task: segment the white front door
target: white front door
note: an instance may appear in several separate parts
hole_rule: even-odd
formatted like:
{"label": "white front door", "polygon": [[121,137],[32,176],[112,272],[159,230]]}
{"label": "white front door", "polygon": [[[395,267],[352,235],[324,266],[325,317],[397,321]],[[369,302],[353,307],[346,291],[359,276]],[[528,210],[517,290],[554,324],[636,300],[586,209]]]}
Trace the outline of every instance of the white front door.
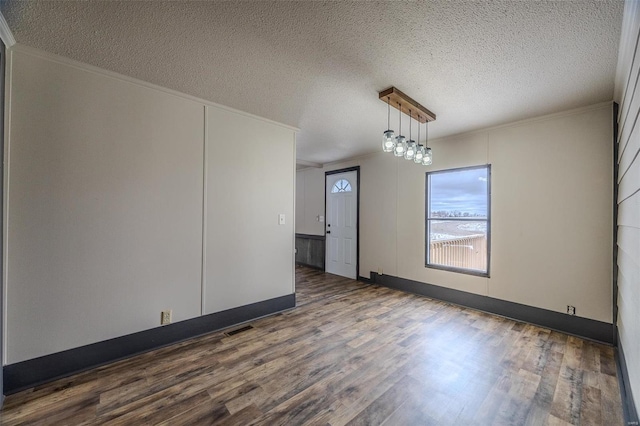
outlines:
{"label": "white front door", "polygon": [[356,279],[358,244],[357,226],[358,214],[358,192],[357,171],[350,171],[341,173],[326,175],[326,220],[325,224],[326,238],[326,272],[351,278]]}

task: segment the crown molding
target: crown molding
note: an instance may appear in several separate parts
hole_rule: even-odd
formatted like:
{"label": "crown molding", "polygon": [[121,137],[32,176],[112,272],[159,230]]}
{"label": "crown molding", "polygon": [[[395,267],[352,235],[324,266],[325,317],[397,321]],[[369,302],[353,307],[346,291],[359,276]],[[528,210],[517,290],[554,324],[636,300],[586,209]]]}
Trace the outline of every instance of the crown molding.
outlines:
{"label": "crown molding", "polygon": [[7,22],[0,11],[0,38],[4,43],[6,47],[11,47],[15,45],[16,41],[10,28]]}

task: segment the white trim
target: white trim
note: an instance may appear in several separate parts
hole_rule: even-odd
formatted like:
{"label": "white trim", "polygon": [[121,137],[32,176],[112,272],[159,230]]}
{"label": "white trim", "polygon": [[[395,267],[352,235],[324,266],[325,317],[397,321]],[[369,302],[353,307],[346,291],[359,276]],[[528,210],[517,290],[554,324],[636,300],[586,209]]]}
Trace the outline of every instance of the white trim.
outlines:
{"label": "white trim", "polygon": [[16,41],[10,28],[7,22],[0,11],[0,38],[4,43],[7,48],[9,48],[15,45]]}
{"label": "white trim", "polygon": [[159,91],[179,98],[189,100],[207,106],[221,109],[265,122],[297,132],[300,132],[299,128],[285,124],[219,104],[200,98],[170,89],[138,79],[107,70],[81,62],[38,49],[20,44],[16,44],[10,50],[69,66],[85,71],[90,72],[132,84]]}

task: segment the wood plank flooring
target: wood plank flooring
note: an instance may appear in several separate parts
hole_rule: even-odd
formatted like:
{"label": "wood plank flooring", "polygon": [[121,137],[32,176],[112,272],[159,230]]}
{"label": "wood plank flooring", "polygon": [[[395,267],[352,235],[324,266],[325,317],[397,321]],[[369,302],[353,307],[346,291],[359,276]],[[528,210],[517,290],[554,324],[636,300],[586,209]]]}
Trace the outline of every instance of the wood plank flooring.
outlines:
{"label": "wood plank flooring", "polygon": [[217,332],[6,397],[0,419],[2,425],[35,424],[290,425],[620,425],[624,424],[612,347],[414,295],[350,280],[301,267],[296,268],[298,308],[250,323],[254,328],[229,337]]}

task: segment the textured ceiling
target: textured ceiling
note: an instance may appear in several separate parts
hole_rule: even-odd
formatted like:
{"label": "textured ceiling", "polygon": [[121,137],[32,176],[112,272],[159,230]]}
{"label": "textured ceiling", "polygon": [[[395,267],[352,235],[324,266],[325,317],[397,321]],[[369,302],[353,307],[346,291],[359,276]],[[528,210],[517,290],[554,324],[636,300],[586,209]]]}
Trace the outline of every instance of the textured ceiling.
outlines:
{"label": "textured ceiling", "polygon": [[[378,150],[382,134],[386,127],[386,107],[377,97],[377,92],[394,85],[437,114],[437,121],[430,125],[430,138],[445,136],[612,99],[623,6],[622,1],[360,2],[166,2],[70,1],[60,2],[2,1],[0,7],[18,43],[42,49],[300,128],[297,147],[297,159],[317,163],[326,163]],[[392,115],[392,128],[397,129],[397,115]]]}

